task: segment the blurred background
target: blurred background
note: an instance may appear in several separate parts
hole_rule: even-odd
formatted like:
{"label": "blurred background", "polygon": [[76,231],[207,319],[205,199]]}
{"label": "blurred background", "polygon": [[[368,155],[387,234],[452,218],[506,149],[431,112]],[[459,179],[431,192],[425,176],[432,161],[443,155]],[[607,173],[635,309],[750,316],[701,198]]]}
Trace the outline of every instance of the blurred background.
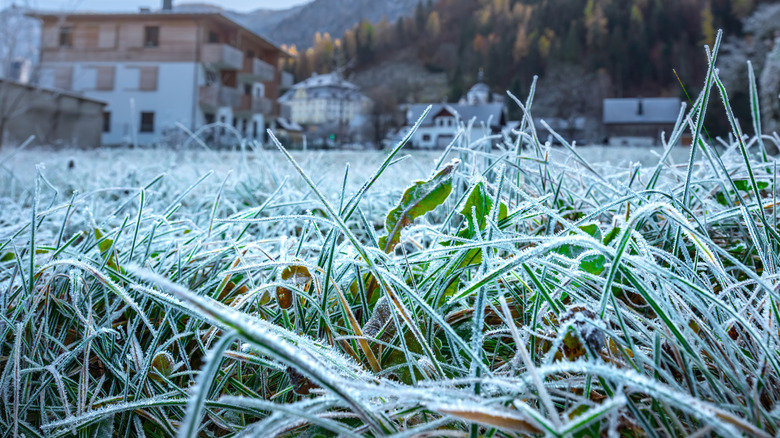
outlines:
{"label": "blurred background", "polygon": [[[434,106],[409,146],[424,149],[443,148],[453,140],[460,125],[472,122],[471,139],[512,132],[524,115],[507,90],[525,103],[538,76],[532,112],[540,139],[558,143],[550,130],[581,145],[660,146],[662,132],[670,133],[683,102],[690,106],[702,89],[708,64],[704,46],[714,46],[718,29],[724,30],[718,57],[719,74],[743,130],[752,132],[748,60],[752,62],[761,103],[762,130],[769,133],[777,130],[780,113],[780,5],[770,0],[405,0],[221,1],[219,5],[170,1],[3,1],[1,34],[0,142],[18,144],[34,134],[38,143],[90,147],[98,144],[177,145],[195,131],[205,143],[228,147],[242,137],[266,144],[268,128],[293,148],[383,148],[398,141],[429,104]],[[711,140],[731,132],[724,110],[709,113],[705,130]],[[73,102],[63,104],[59,114],[46,113],[55,104],[39,90],[20,91],[19,84],[47,90]],[[24,115],[53,120],[60,127],[27,126]],[[75,130],[61,127],[81,124],[82,117],[93,123]],[[711,107],[723,107],[719,99],[710,99]]]}

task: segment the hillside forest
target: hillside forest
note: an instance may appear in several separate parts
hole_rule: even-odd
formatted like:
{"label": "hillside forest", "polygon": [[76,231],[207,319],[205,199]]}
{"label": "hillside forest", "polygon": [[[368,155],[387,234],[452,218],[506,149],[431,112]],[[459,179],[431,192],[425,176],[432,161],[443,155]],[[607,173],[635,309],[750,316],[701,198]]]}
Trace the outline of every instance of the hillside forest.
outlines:
{"label": "hillside forest", "polygon": [[[526,96],[536,74],[555,89],[548,98],[551,113],[567,111],[592,114],[602,97],[657,96],[694,96],[700,89],[707,66],[703,46],[713,44],[718,28],[728,37],[743,38],[743,22],[763,0],[438,0],[425,0],[418,3],[413,13],[392,23],[384,20],[374,23],[364,20],[337,38],[328,34],[317,34],[313,46],[303,51],[294,46],[287,48],[294,56],[286,67],[299,81],[311,75],[341,69],[348,75],[358,74],[402,53],[424,66],[428,72],[447,74],[447,99],[452,101],[463,95],[476,80],[479,70],[484,71],[484,81],[497,92],[511,91],[519,96]],[[747,100],[740,91],[732,103],[737,113],[747,112]],[[582,99],[564,99],[556,96],[568,89],[584,94]],[[414,99],[403,95],[403,87],[398,87],[390,105]],[[598,88],[598,98],[593,98],[584,90]],[[746,77],[742,84],[747,88]]]}

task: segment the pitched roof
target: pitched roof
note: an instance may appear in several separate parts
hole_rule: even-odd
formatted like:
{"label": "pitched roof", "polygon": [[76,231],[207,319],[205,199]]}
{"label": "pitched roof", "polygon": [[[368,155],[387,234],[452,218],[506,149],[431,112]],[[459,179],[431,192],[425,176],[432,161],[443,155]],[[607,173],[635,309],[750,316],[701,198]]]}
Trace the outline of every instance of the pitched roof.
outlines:
{"label": "pitched roof", "polygon": [[109,104],[104,101],[84,96],[83,94],[67,90],[40,86],[28,83],[24,83],[14,80],[0,77],[0,83],[5,83],[12,87],[24,88],[30,91],[36,91],[51,94],[55,96],[62,96],[86,102],[91,102],[105,106]]}
{"label": "pitched roof", "polygon": [[286,93],[279,98],[279,102],[287,102],[293,100],[297,91],[301,89],[305,90],[308,99],[327,99],[353,101],[368,100],[366,96],[360,92],[357,86],[343,79],[339,74],[334,72],[329,74],[317,75],[316,74],[309,78],[292,86]]}
{"label": "pitched roof", "polygon": [[603,104],[603,120],[605,124],[674,124],[679,114],[681,102],[679,98],[614,98],[612,99],[604,99]]}
{"label": "pitched roof", "polygon": [[333,72],[328,74],[315,74],[303,81],[293,85],[292,89],[305,88],[309,88],[331,86],[345,88],[358,89],[357,86],[343,79],[343,77],[337,72]]}
{"label": "pitched roof", "polygon": [[[448,111],[456,113],[458,118],[466,123],[475,118],[475,127],[482,123],[486,123],[490,120],[490,127],[499,127],[503,121],[504,108],[501,103],[487,103],[485,104],[470,105],[456,104],[431,104],[432,108],[425,120],[424,119],[421,126],[430,126],[434,124],[434,116],[446,108]],[[429,104],[411,104],[407,106],[407,123],[411,125],[421,116]]]}

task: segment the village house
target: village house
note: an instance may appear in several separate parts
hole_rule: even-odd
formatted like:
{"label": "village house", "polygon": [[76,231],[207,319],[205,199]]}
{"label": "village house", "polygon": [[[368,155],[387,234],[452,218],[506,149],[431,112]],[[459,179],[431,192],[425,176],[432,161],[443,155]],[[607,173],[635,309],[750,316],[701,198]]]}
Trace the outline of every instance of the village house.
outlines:
{"label": "village house", "polygon": [[650,146],[660,144],[661,132],[666,132],[667,138],[674,127],[680,111],[681,100],[677,98],[613,98],[603,100],[603,121],[609,146],[644,145]]}
{"label": "village house", "polygon": [[[431,110],[411,139],[410,146],[423,149],[445,148],[454,138],[461,122],[466,126],[473,121],[468,140],[470,144],[490,135],[499,134],[506,125],[506,111],[502,103],[487,103],[473,105],[449,104],[433,104]],[[412,127],[430,104],[410,104],[404,106],[406,113],[407,129]]]}
{"label": "village house", "polygon": [[314,74],[309,78],[292,86],[283,96],[279,98],[279,102],[289,107],[291,121],[302,125],[335,123],[348,124],[357,116],[369,110],[371,105],[371,100],[362,93],[357,86],[345,80],[338,71],[327,74]]}
{"label": "village house", "polygon": [[342,143],[349,139],[354,140],[362,138],[362,131],[366,126],[366,115],[370,110],[373,104],[371,100],[361,92],[357,86],[345,80],[338,71],[327,74],[314,74],[309,78],[292,86],[279,100],[289,115],[288,123],[303,125],[307,136],[315,142],[319,142],[323,146],[327,141],[332,143],[335,139]]}
{"label": "village house", "polygon": [[175,12],[170,0],[165,0],[161,11],[142,10],[138,13],[81,13],[64,16],[54,13],[31,14],[42,21],[42,40],[40,58],[40,85],[76,92],[108,103],[102,116],[103,142],[109,144],[130,142],[153,143],[166,134],[179,131],[179,124],[193,131],[205,124],[220,122],[231,125],[245,137],[262,139],[264,131],[281,112],[277,99],[284,82],[292,82],[291,77],[280,70],[278,62],[289,54],[220,12]]}
{"label": "village house", "polygon": [[[471,124],[468,141],[473,143],[488,136],[501,133],[507,125],[507,112],[503,100],[491,93],[489,87],[480,80],[475,84],[457,104],[444,103],[432,104],[431,110],[418,129],[413,135],[410,141],[412,147],[425,149],[444,148],[454,139],[461,122],[467,127]],[[408,104],[400,106],[406,116],[406,126],[404,130],[411,128],[430,104]]]}

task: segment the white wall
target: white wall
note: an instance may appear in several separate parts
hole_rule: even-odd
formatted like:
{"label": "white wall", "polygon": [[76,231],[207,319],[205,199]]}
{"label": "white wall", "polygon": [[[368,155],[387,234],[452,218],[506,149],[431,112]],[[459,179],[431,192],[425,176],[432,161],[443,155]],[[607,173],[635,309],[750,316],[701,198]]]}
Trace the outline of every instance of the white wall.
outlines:
{"label": "white wall", "polygon": [[[411,139],[412,144],[417,148],[439,148],[446,145],[438,144],[440,136],[446,136],[445,140],[447,144],[458,131],[459,127],[457,120],[453,120],[454,123],[450,126],[437,124],[436,122],[432,125],[421,126],[413,135]],[[489,131],[486,131],[482,123],[475,123],[470,130],[461,137],[468,137],[468,143],[472,144],[483,139],[488,135],[491,135]],[[426,135],[428,136],[428,140],[423,140]],[[442,119],[436,119],[437,121]]]}
{"label": "white wall", "polygon": [[[148,144],[157,140],[167,130],[174,129],[177,121],[190,129],[201,124],[202,114],[197,106],[199,90],[198,85],[204,80],[201,65],[194,63],[171,63],[87,62],[85,63],[68,63],[63,65],[73,65],[73,91],[83,92],[85,96],[108,102],[106,110],[111,112],[111,132],[103,134],[103,144],[132,143],[135,135],[139,144]],[[139,79],[139,68],[143,66],[158,66],[158,82],[156,91],[138,91]],[[96,91],[96,66],[115,66],[115,76],[114,89],[110,91]],[[140,133],[140,113],[148,111],[155,112],[154,133]],[[50,72],[58,63],[47,63],[43,68],[50,71],[42,77],[53,80],[53,76]],[[53,84],[41,83],[45,86]],[[197,118],[193,122],[193,115]]]}

